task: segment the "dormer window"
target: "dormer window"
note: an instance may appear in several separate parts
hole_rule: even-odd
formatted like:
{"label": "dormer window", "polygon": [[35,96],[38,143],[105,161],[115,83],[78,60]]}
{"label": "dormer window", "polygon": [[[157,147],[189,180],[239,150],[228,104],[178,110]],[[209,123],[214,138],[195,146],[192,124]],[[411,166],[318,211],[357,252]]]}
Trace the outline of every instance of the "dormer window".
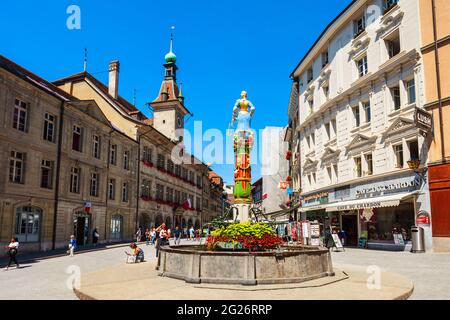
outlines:
{"label": "dormer window", "polygon": [[366,25],[366,19],[364,13],[361,17],[355,20],[354,21],[354,38],[355,38],[365,31]]}
{"label": "dormer window", "polygon": [[322,53],[322,68],[323,68],[329,64],[329,55],[328,51],[326,51]]}
{"label": "dormer window", "polygon": [[313,80],[313,70],[311,67],[307,72],[307,82],[308,84],[312,82]]}

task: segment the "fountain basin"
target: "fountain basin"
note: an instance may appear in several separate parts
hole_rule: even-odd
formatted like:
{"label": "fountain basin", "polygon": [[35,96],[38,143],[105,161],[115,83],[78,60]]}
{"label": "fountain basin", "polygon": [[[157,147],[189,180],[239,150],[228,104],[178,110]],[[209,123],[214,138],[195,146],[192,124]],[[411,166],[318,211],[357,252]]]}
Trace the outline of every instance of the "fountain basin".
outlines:
{"label": "fountain basin", "polygon": [[204,246],[184,246],[172,247],[166,246],[161,248],[159,255],[157,267],[159,276],[168,277],[186,281],[188,283],[233,284],[249,285],[272,284],[297,283],[334,275],[329,249],[306,246],[285,247],[280,251],[254,252],[226,251],[207,251]]}

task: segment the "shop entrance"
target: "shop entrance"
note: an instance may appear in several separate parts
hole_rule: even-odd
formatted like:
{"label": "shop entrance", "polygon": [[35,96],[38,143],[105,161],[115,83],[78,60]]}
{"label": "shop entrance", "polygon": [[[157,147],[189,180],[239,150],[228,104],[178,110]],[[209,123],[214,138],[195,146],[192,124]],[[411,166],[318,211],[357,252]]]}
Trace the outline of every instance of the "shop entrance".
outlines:
{"label": "shop entrance", "polygon": [[347,237],[346,241],[345,246],[356,247],[358,244],[358,236],[357,219],[357,215],[342,215],[342,230],[343,230],[347,233]]}
{"label": "shop entrance", "polygon": [[90,217],[87,215],[78,213],[74,215],[74,235],[76,238],[78,247],[79,246],[83,246],[87,244],[88,244],[89,232],[89,223]]}

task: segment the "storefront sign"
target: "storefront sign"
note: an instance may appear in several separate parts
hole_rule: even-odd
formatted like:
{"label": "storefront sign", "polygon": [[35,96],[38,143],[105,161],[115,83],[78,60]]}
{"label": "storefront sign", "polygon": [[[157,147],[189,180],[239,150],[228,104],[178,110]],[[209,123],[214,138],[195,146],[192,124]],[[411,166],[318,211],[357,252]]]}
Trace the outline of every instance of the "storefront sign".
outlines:
{"label": "storefront sign", "polygon": [[327,192],[323,192],[321,193],[315,194],[305,197],[304,200],[306,202],[314,202],[318,201],[321,204],[328,203],[328,199],[329,193]]}
{"label": "storefront sign", "polygon": [[358,210],[361,209],[372,208],[376,208],[381,207],[381,202],[369,202],[371,203],[357,204],[349,205],[337,206],[337,211]]}
{"label": "storefront sign", "polygon": [[356,189],[356,196],[362,196],[366,195],[379,193],[389,191],[400,191],[406,189],[415,189],[420,186],[415,179],[407,181],[393,183],[391,184],[374,186],[365,188]]}
{"label": "storefront sign", "polygon": [[419,211],[416,218],[416,224],[418,225],[422,225],[429,226],[430,224],[430,216],[428,212],[424,211]]}
{"label": "storefront sign", "polygon": [[432,115],[430,114],[426,111],[420,108],[416,108],[415,113],[415,122],[416,126],[423,129],[427,131],[431,130],[433,125],[432,120]]}

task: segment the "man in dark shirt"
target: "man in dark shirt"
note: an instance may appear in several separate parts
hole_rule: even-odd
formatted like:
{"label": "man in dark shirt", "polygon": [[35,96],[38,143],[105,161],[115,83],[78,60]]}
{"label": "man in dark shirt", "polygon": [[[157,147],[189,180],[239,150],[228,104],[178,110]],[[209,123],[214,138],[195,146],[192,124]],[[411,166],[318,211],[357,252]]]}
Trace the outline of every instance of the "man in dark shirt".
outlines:
{"label": "man in dark shirt", "polygon": [[182,232],[181,228],[178,226],[176,226],[176,229],[174,231],[174,239],[175,245],[179,245],[181,240]]}

